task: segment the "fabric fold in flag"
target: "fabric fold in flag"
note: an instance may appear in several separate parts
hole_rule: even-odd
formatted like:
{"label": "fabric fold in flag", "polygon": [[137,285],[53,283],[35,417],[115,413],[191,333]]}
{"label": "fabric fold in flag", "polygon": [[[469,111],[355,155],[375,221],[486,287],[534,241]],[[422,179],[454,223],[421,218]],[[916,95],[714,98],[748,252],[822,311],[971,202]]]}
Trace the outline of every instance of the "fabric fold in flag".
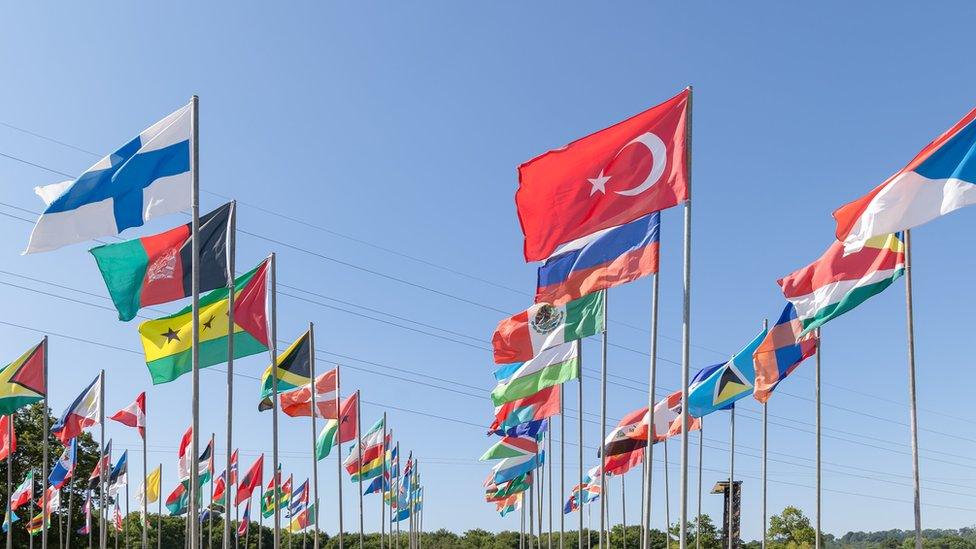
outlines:
{"label": "fabric fold in flag", "polygon": [[528,361],[546,349],[565,343],[591,336],[604,331],[604,293],[600,291],[558,306],[546,303],[539,303],[520,313],[499,322],[492,339],[494,354],[494,361],[499,364]]}
{"label": "fabric fold in flag", "polygon": [[548,419],[543,419],[539,420],[534,420],[523,423],[504,429],[495,430],[489,433],[500,436],[517,437],[537,438],[543,435],[548,429]]}
{"label": "fabric fold in flag", "polygon": [[51,432],[63,445],[67,445],[69,441],[81,434],[84,429],[98,424],[101,412],[100,406],[101,376],[96,376],[89,386],[72,402],[59,419],[51,428]]}
{"label": "fabric fold in flag", "polygon": [[111,154],[104,157],[75,180],[34,188],[46,205],[33,230],[25,253],[34,253],[54,250],[70,244],[91,240],[100,237],[118,235],[128,228],[141,226],[148,220],[190,208],[192,178],[190,172],[191,106],[186,105],[154,124]]}
{"label": "fabric fold in flag", "polygon": [[[337,419],[336,402],[336,391],[338,375],[338,369],[333,369],[316,377],[315,385],[316,417],[327,419]],[[312,395],[312,383],[306,383],[297,389],[283,393],[279,393],[279,401],[282,413],[291,417],[310,417],[312,413],[311,399]]]}
{"label": "fabric fold in flag", "polygon": [[659,212],[655,212],[625,224],[599,231],[559,246],[538,270],[535,301],[539,303],[545,302],[560,305],[589,294],[633,281],[658,271],[660,218]]}
{"label": "fabric fold in flag", "polygon": [[[311,332],[307,331],[277,357],[277,384],[280,398],[281,392],[290,389],[294,389],[311,383],[311,363],[313,350],[311,348]],[[274,389],[272,376],[273,366],[268,366],[262,376],[261,400],[258,407],[259,412],[269,410],[273,408],[272,398]]]}
{"label": "fabric fold in flag", "polygon": [[604,442],[603,451],[607,456],[612,456],[629,453],[642,448],[646,447],[648,441],[649,427],[649,415],[647,406],[629,413],[622,418],[617,425],[607,436]]}
{"label": "fabric fold in flag", "polygon": [[536,454],[526,455],[517,457],[507,458],[500,461],[492,468],[494,482],[500,484],[511,480],[519,476],[530,472],[543,465],[545,460],[545,451]]}
{"label": "fabric fold in flag", "polygon": [[767,402],[774,388],[797,368],[801,362],[815,354],[819,342],[814,331],[803,335],[803,326],[792,303],[787,303],[777,322],[769,331],[766,337],[753,354],[755,377],[754,399],[763,403]]}
{"label": "fabric fold in flag", "polygon": [[745,347],[724,364],[716,365],[714,370],[707,376],[693,383],[693,388],[689,387],[688,402],[689,415],[699,418],[718,410],[727,408],[738,400],[752,394],[754,382],[753,354],[768,333],[765,328]]}
{"label": "fabric fold in flag", "polygon": [[34,472],[30,470],[20,485],[17,486],[11,496],[11,508],[15,510],[29,503],[32,498],[34,482]]}
{"label": "fabric fold in flag", "polygon": [[145,403],[146,397],[145,392],[141,392],[136,398],[134,402],[126,407],[118,411],[108,418],[121,424],[137,429],[141,438],[145,439],[146,411]]}
{"label": "fabric fold in flag", "polygon": [[504,382],[497,385],[491,393],[492,402],[497,406],[510,402],[528,397],[544,389],[579,377],[578,343],[574,342],[568,342],[542,351],[534,358],[526,362]]}
{"label": "fabric fold in flag", "polygon": [[44,345],[41,341],[15,360],[0,370],[0,414],[9,415],[23,407],[43,399],[46,393],[46,385],[44,367]]}
{"label": "fabric fold in flag", "polygon": [[489,430],[493,431],[506,430],[531,421],[544,419],[560,414],[560,404],[561,385],[555,385],[544,389],[528,397],[509,402],[495,408],[495,418]]}
{"label": "fabric fold in flag", "polygon": [[157,501],[160,495],[161,489],[161,465],[149,472],[137,495],[137,500],[139,507],[144,501],[147,505]]}

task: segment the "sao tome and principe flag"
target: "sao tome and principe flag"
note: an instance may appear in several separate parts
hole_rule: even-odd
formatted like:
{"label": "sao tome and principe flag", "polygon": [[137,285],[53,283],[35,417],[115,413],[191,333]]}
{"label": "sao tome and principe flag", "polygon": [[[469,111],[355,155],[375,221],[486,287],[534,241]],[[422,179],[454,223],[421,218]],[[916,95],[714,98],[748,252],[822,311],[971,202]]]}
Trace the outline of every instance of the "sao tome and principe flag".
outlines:
{"label": "sao tome and principe flag", "polygon": [[817,261],[788,275],[777,281],[786,299],[794,305],[797,316],[803,328],[802,335],[851,310],[889,286],[905,272],[905,248],[900,233],[870,238],[859,251],[845,255],[843,242],[835,241]]}
{"label": "sao tome and principe flag", "polygon": [[727,408],[736,401],[751,394],[753,390],[755,372],[753,366],[753,354],[768,333],[764,328],[749,344],[735,355],[728,362],[714,366],[715,369],[706,376],[696,380],[689,389],[688,400],[689,415],[699,418],[716,411]]}
{"label": "sao tome and principe flag", "polygon": [[688,198],[686,137],[691,90],[684,90],[673,98],[642,113],[528,161],[519,166],[519,187],[515,198],[524,238],[524,254],[526,261],[545,260],[561,244],[607,228],[625,224],[647,214],[674,206]]}
{"label": "sao tome and principe flag", "polygon": [[493,335],[494,361],[500,363],[525,362],[531,359],[545,349],[564,343],[591,336],[604,331],[604,292],[600,291],[569,302],[564,305],[556,306],[546,303],[538,303],[526,310],[500,322]]}
{"label": "sao tome and principe flag", "polygon": [[72,402],[59,419],[51,428],[51,432],[63,445],[67,445],[69,441],[81,434],[85,428],[98,424],[100,420],[101,410],[100,406],[101,376],[96,376],[89,386]]}
{"label": "sao tome and principe flag", "polygon": [[104,157],[76,179],[35,188],[36,192],[47,205],[32,231],[25,253],[50,251],[67,245],[100,237],[117,235],[128,228],[141,226],[148,220],[190,208],[192,183],[190,169],[191,105],[186,105],[157,122],[111,154]]}
{"label": "sao tome and principe flag", "polygon": [[[139,328],[146,361],[154,384],[171,382],[191,370],[192,310],[189,306],[176,313],[157,319],[143,322]],[[255,268],[235,280],[234,340],[234,358],[240,358],[264,352],[268,349],[267,317],[265,307],[267,288],[267,276],[269,260],[265,260]],[[227,358],[228,319],[227,288],[220,288],[201,297],[199,304],[200,326],[200,367],[204,368],[225,362]]]}
{"label": "sao tome and principe flag", "polygon": [[[277,371],[279,398],[282,391],[297,388],[311,382],[311,363],[313,350],[311,348],[311,332],[307,331],[277,357]],[[266,411],[273,407],[272,398],[274,390],[272,377],[273,367],[269,365],[263,373],[262,378],[261,400],[258,407],[258,411]]]}
{"label": "sao tome and principe flag", "polygon": [[579,377],[578,342],[568,342],[542,351],[536,356],[525,363],[504,382],[498,384],[491,393],[492,402],[497,406],[528,397],[544,389]]}
{"label": "sao tome and principe flag", "polygon": [[[191,281],[192,249],[191,223],[165,232],[132,240],[95,247],[89,251],[94,257],[113,302],[119,312],[119,319],[125,321],[133,319],[140,308],[169,302],[190,296],[192,292]],[[229,281],[228,239],[234,203],[229,203],[201,217],[199,226],[200,252],[198,267],[200,291],[204,292],[227,286]]]}
{"label": "sao tome and principe flag", "polygon": [[44,363],[45,345],[43,341],[30,349],[18,358],[0,370],[0,414],[9,415],[29,404],[42,400],[46,393]]}
{"label": "sao tome and principe flag", "polygon": [[929,144],[905,167],[864,196],[837,209],[833,214],[836,221],[836,238],[843,243],[847,253],[859,250],[871,239],[910,229],[966,206],[976,203],[976,109],[973,109],[952,127]]}
{"label": "sao tome and principe flag", "polygon": [[777,322],[769,331],[766,337],[754,353],[753,358],[755,373],[755,382],[754,397],[757,401],[766,403],[775,387],[798,367],[801,362],[815,353],[818,345],[817,334],[814,330],[802,336],[803,328],[792,303],[787,303]]}
{"label": "sao tome and principe flag", "polygon": [[346,398],[340,406],[339,419],[329,419],[316,439],[316,459],[321,460],[329,455],[334,445],[348,442],[354,440],[356,436],[358,417],[358,391]]}

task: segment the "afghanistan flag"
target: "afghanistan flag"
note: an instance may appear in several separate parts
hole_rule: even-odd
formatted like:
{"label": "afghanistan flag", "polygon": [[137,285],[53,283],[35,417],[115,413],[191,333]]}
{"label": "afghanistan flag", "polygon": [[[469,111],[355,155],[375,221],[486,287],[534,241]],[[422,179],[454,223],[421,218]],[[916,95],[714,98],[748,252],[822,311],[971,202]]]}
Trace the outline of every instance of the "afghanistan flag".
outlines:
{"label": "afghanistan flag", "polygon": [[[189,306],[176,313],[157,319],[143,322],[139,328],[147,364],[154,384],[171,382],[191,370],[192,310]],[[266,351],[268,347],[267,320],[265,306],[267,287],[268,259],[254,269],[236,279],[233,335],[234,339],[234,358],[240,358]],[[227,288],[220,288],[201,297],[199,305],[200,317],[200,367],[204,368],[225,362],[227,358],[228,318]]]}
{"label": "afghanistan flag", "polygon": [[[312,353],[310,332],[306,331],[303,335],[288,347],[284,353],[277,357],[277,365],[278,391],[294,389],[311,383],[311,367]],[[268,366],[262,376],[261,400],[258,407],[259,412],[271,409],[273,405],[271,398],[273,394],[272,366]]]}
{"label": "afghanistan flag", "polygon": [[33,347],[17,359],[0,370],[0,415],[9,415],[29,404],[42,400],[46,392],[44,370],[44,354],[45,350],[43,342]]}
{"label": "afghanistan flag", "polygon": [[[190,296],[192,255],[191,223],[161,233],[132,240],[95,247],[90,250],[95,259],[114,304],[119,312],[119,319],[125,321],[133,319],[141,307],[164,303]],[[200,218],[199,232],[200,244],[200,261],[198,267],[200,275],[200,291],[207,291],[227,286],[229,278],[227,243],[234,204],[228,203]]]}

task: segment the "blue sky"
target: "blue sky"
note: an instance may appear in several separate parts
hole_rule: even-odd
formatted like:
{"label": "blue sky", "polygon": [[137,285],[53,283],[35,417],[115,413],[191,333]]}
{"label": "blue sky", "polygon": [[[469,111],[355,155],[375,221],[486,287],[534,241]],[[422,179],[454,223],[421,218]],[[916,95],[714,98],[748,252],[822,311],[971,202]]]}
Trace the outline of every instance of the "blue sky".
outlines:
{"label": "blue sky", "polygon": [[[201,98],[201,181],[204,208],[216,207],[228,195],[240,200],[238,267],[244,269],[277,250],[280,282],[279,336],[291,340],[314,320],[320,364],[341,361],[344,389],[362,388],[366,425],[386,410],[402,450],[419,454],[427,491],[426,528],[518,528],[515,519],[500,519],[481,499],[486,465],[475,461],[489,442],[482,433],[491,415],[489,336],[497,320],[530,304],[535,267],[524,264],[513,199],[518,163],[663,101],[688,84],[695,85],[694,140],[693,365],[720,362],[755,336],[764,317],[776,318],[783,304],[774,280],[818,257],[833,237],[832,209],[874,187],[974,105],[969,36],[975,8],[968,3],[881,5],[828,2],[815,5],[700,3],[425,3],[172,3],[153,7],[119,3],[99,8],[69,4],[50,11],[26,2],[7,7],[9,24],[0,38],[0,60],[7,76],[0,90],[0,152],[47,168],[0,157],[1,297],[7,305],[0,331],[4,360],[11,360],[47,330],[51,333],[51,404],[57,414],[103,367],[107,373],[107,408],[114,410],[149,388],[149,462],[163,463],[165,490],[172,489],[179,437],[189,422],[189,379],[150,389],[134,323],[118,323],[86,245],[22,258],[37,200],[31,188],[65,179],[49,170],[77,174],[197,93]],[[903,284],[824,327],[824,529],[839,535],[851,529],[911,528],[912,519]],[[965,320],[976,299],[966,288],[976,262],[967,249],[974,212],[961,211],[915,231],[914,250],[924,527],[968,526],[976,510],[970,340]],[[770,402],[770,510],[793,504],[813,514],[813,363],[804,365]],[[650,281],[643,280],[610,292],[609,416],[617,419],[645,401]],[[680,347],[680,210],[664,212],[662,232],[660,387],[678,387]],[[246,467],[261,451],[270,454],[270,417],[256,412],[258,377],[267,360],[257,356],[237,363],[235,434]],[[739,411],[736,466],[744,481],[744,536],[759,535],[759,406],[748,400]],[[285,419],[281,441],[284,469],[304,479],[311,469],[309,422]],[[202,374],[202,432],[216,431],[222,456],[225,376],[213,370]],[[728,473],[727,417],[706,419],[705,488]],[[585,353],[586,446],[598,442],[597,341]],[[335,461],[321,466],[322,527],[335,532]],[[107,432],[138,461],[138,435],[112,423]],[[126,235],[137,236],[186,222],[177,214]],[[638,479],[628,478],[628,521],[638,515]],[[672,521],[677,513],[677,443],[671,449]],[[379,529],[379,504],[367,497],[368,529]],[[720,515],[720,500],[705,493],[704,512]],[[654,525],[663,526],[663,493],[656,493]],[[354,491],[345,490],[347,519],[355,512]],[[70,145],[65,146],[15,130],[15,126]],[[611,510],[619,518],[619,483]],[[586,466],[596,463],[595,450],[587,448]]]}

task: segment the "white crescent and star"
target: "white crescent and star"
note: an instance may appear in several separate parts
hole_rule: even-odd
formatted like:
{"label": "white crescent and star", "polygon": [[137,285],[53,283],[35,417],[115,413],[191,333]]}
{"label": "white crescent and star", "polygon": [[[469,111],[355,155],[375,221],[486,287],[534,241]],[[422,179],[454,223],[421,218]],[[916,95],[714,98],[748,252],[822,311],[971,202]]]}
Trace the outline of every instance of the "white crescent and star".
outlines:
{"label": "white crescent and star", "polygon": [[[644,192],[654,185],[663,174],[666,166],[666,156],[667,148],[663,141],[656,135],[650,132],[646,132],[624,145],[621,150],[634,143],[639,143],[645,146],[651,154],[652,160],[652,165],[647,177],[637,186],[624,190],[614,191],[617,195],[628,196],[636,196]],[[592,187],[590,195],[600,192],[606,195],[606,185],[611,178],[602,171],[596,178],[587,178]],[[619,150],[614,159],[619,155]]]}

